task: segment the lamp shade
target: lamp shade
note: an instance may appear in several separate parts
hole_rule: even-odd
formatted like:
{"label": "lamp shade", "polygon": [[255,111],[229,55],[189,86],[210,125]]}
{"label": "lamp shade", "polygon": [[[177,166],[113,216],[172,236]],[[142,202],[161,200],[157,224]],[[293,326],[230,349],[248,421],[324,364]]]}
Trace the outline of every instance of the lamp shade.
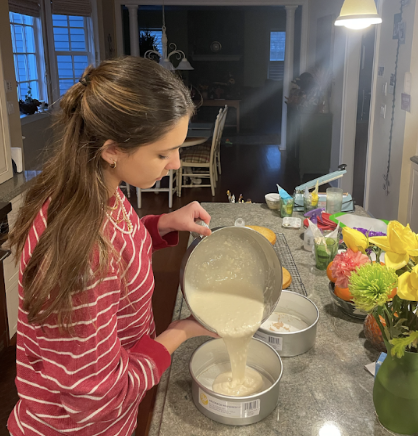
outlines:
{"label": "lamp shade", "polygon": [[194,70],[194,69],[191,65],[187,59],[188,58],[183,58],[179,63],[176,69],[177,70]]}
{"label": "lamp shade", "polygon": [[168,70],[175,70],[174,66],[173,65],[168,59],[164,59],[161,57],[159,61],[159,65],[160,65],[164,68]]}
{"label": "lamp shade", "polygon": [[344,26],[351,29],[363,29],[368,27],[373,24],[380,24],[382,21],[381,17],[378,15],[376,6],[374,0],[345,0],[341,10],[340,14],[335,23],[336,26]]}

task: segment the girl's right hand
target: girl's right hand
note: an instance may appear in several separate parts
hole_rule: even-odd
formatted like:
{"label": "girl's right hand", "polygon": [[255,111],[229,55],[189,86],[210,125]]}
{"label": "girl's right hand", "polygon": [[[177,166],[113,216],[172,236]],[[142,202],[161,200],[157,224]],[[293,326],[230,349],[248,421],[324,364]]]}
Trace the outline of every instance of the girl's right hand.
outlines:
{"label": "girl's right hand", "polygon": [[209,336],[215,338],[219,338],[219,335],[203,327],[191,314],[188,318],[176,321],[170,324],[167,330],[172,329],[177,329],[179,328],[184,330],[188,339],[195,337],[202,336]]}
{"label": "girl's right hand", "polygon": [[220,338],[217,334],[208,330],[196,321],[193,316],[188,317],[188,318],[172,322],[164,332],[158,336],[155,340],[163,345],[169,352],[171,354],[185,341],[194,337],[203,336],[207,336],[215,338]]}

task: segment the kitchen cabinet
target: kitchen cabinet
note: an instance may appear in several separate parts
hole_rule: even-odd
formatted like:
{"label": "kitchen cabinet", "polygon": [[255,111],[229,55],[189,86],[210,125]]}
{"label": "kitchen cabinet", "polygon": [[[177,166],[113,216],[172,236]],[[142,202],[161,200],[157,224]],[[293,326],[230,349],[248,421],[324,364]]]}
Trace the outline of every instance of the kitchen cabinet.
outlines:
{"label": "kitchen cabinet", "polygon": [[[9,334],[10,339],[16,334],[17,330],[18,307],[19,303],[18,288],[19,268],[19,264],[16,265],[14,256],[10,254],[3,262],[3,269],[8,318]],[[11,201],[12,209],[8,216],[9,229],[11,230],[14,226],[20,208],[23,204],[24,194],[20,194]]]}
{"label": "kitchen cabinet", "polygon": [[[11,140],[8,115],[8,108],[12,109],[12,102],[8,102],[6,96],[4,76],[2,66],[2,61],[0,55],[0,184],[13,177],[13,172],[11,156]],[[13,109],[17,111],[17,108]]]}

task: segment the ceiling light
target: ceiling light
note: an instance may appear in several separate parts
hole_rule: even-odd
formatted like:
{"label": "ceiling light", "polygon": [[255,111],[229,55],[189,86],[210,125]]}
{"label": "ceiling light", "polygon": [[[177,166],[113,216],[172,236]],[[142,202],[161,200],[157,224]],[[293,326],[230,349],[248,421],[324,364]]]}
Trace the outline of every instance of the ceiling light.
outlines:
{"label": "ceiling light", "polygon": [[335,23],[336,26],[344,26],[351,29],[363,29],[369,27],[370,25],[383,23],[381,17],[378,15],[376,6],[374,0],[345,0],[341,10],[340,14]]}

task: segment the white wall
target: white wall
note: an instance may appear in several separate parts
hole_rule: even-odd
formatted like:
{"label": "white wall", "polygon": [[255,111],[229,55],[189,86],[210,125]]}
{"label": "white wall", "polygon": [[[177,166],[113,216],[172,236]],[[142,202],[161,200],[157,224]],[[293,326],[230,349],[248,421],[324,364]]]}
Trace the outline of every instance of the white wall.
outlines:
{"label": "white wall", "polygon": [[[343,99],[344,69],[344,63],[346,51],[346,33],[345,29],[337,28],[334,29],[334,46],[332,52],[333,61],[332,80],[332,92],[330,104],[330,110],[333,115],[332,139],[330,171],[335,171],[340,163],[341,122]],[[340,12],[344,0],[336,0],[331,2],[328,0],[311,0],[309,8],[309,36],[308,59],[308,71],[315,66],[317,55],[316,47],[317,29],[317,21],[322,17],[333,15],[337,18]]]}
{"label": "white wall", "polygon": [[[366,192],[365,207],[375,218],[398,219],[405,223],[407,214],[409,178],[411,166],[409,160],[416,150],[418,104],[418,90],[417,86],[418,76],[417,54],[418,46],[417,37],[418,21],[416,17],[416,0],[411,0],[409,4],[404,6],[403,19],[406,23],[406,35],[405,44],[400,45],[397,74],[397,84],[395,94],[395,104],[389,182],[389,195],[384,188],[384,176],[386,172],[388,161],[393,95],[388,92],[387,96],[383,95],[382,88],[385,83],[389,85],[391,74],[395,73],[395,65],[397,45],[398,41],[392,38],[393,32],[394,15],[400,12],[400,0],[387,0],[383,2],[382,16],[383,22],[377,36],[378,51],[375,57],[375,63],[379,66],[384,67],[384,75],[380,77],[375,74],[374,95],[372,95],[371,118],[368,157],[368,171],[366,177]],[[411,70],[411,55],[414,51],[414,67],[415,73],[412,79],[413,87],[411,114],[408,114],[408,126],[405,125],[406,118],[406,112],[401,110],[401,94],[403,90],[405,73]],[[386,105],[386,119],[380,116],[381,105]],[[412,47],[414,32],[415,34],[414,47]]]}
{"label": "white wall", "polygon": [[[16,83],[11,36],[10,31],[8,1],[0,1],[0,50],[4,79],[12,82],[13,90],[7,93],[7,100],[14,104],[14,112],[6,117],[6,121],[8,121],[10,129],[10,138],[12,146],[22,148],[22,136],[20,124],[20,116],[17,96]],[[2,82],[0,86],[5,86]],[[5,109],[5,113],[7,116],[7,112]]]}
{"label": "white wall", "polygon": [[[417,121],[418,111],[418,7],[415,3],[415,13],[411,52],[411,59],[410,70],[412,79],[411,86],[412,84],[411,93],[412,97],[411,112],[406,112],[404,144],[403,150],[402,161],[401,180],[400,184],[401,188],[399,195],[399,199],[398,220],[405,224],[409,219],[409,209],[412,205],[412,198],[409,197],[409,190],[407,187],[411,183],[411,174],[414,167],[410,159],[414,155],[418,155],[418,125]],[[414,217],[415,229],[418,233],[418,217]],[[415,205],[418,201],[418,198],[415,197]]]}

